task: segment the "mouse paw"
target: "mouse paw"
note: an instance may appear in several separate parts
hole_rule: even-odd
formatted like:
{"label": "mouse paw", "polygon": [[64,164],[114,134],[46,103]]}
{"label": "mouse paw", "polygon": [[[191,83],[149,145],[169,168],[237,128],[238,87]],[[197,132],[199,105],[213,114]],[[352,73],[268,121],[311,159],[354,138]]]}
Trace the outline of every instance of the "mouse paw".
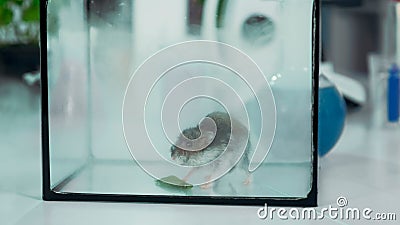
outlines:
{"label": "mouse paw", "polygon": [[212,176],[210,175],[208,176],[206,176],[205,179],[207,183],[202,184],[200,187],[200,188],[205,189],[210,189],[208,188],[212,187],[213,183],[211,181]]}
{"label": "mouse paw", "polygon": [[207,183],[200,185],[200,188],[203,189],[210,189],[212,187],[212,183],[210,182],[208,183]]}
{"label": "mouse paw", "polygon": [[244,185],[248,185],[252,183],[252,181],[251,177],[249,177],[244,181],[243,182]]}

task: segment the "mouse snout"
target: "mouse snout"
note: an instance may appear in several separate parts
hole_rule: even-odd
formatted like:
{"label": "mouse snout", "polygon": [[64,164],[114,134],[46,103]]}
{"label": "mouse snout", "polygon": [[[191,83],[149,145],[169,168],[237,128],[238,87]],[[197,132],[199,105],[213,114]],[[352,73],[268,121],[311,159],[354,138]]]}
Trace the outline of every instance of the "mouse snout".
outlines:
{"label": "mouse snout", "polygon": [[172,147],[171,150],[171,158],[172,160],[176,160],[177,158],[178,153],[178,149],[177,149],[174,147]]}

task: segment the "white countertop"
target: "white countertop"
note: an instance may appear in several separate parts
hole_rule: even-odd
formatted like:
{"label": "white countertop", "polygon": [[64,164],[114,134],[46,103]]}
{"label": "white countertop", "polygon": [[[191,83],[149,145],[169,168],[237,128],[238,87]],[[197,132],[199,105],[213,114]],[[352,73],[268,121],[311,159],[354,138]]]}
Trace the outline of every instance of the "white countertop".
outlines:
{"label": "white countertop", "polygon": [[[260,220],[257,216],[258,207],[177,205],[155,204],[120,203],[45,202],[41,200],[41,174],[40,141],[39,131],[40,125],[38,93],[19,82],[9,79],[5,80],[0,77],[0,188],[0,225],[17,224],[27,224],[31,225],[40,224],[141,224],[206,224],[279,224],[284,222],[306,224],[380,224],[376,221],[334,220],[327,218],[322,221],[303,220],[299,221],[283,221],[276,218],[273,222]],[[397,213],[397,221],[400,221],[400,212],[398,204],[400,197],[400,129],[380,128],[368,126],[369,117],[364,111],[352,113],[349,117],[342,138],[333,151],[320,161],[319,188],[319,209],[328,205],[337,206],[336,200],[340,195],[347,198],[349,207],[371,208],[376,212]],[[396,220],[381,223],[397,224]]]}

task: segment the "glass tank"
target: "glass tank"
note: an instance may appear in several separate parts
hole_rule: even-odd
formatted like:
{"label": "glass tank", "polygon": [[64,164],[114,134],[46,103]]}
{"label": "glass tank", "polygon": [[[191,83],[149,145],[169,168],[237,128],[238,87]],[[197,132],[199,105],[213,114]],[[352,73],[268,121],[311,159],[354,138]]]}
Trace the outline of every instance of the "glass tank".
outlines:
{"label": "glass tank", "polygon": [[118,0],[104,1],[90,0],[56,1],[41,1],[41,24],[43,105],[42,116],[44,199],[49,200],[77,200],[174,202],[224,204],[256,204],[264,202],[280,205],[316,205],[316,197],[316,109],[318,50],[319,1],[307,0]]}

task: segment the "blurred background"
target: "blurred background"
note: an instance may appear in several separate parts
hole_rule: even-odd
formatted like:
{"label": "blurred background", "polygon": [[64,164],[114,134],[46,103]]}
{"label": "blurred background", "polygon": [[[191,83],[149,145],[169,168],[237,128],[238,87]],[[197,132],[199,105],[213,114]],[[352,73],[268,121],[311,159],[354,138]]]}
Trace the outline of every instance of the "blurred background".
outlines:
{"label": "blurred background", "polygon": [[[393,118],[393,96],[397,95],[397,114],[398,114],[398,90],[391,94],[390,71],[394,64],[399,63],[400,47],[399,25],[400,19],[400,3],[393,0],[322,0],[321,17],[321,73],[338,89],[346,104],[346,124],[344,130],[339,127],[338,143],[334,142],[325,151],[320,163],[321,170],[320,179],[320,205],[328,204],[341,194],[350,196],[354,199],[360,199],[374,193],[378,196],[376,200],[381,209],[398,210],[394,203],[389,201],[390,196],[400,197],[400,193],[394,190],[400,186],[400,165],[398,161],[400,154],[400,129],[398,117]],[[29,221],[21,218],[40,204],[41,196],[40,92],[39,13],[39,0],[0,0],[0,222],[4,218],[8,218],[6,224],[23,223]],[[188,14],[190,23],[187,32],[194,35],[200,33],[203,0],[188,0]],[[95,6],[102,10],[106,8],[110,10],[109,15],[118,12],[121,3],[126,4],[130,1],[104,0]],[[94,17],[93,24],[107,21],[107,15]],[[337,184],[337,177],[343,177],[342,184]],[[55,215],[62,215],[60,211],[55,210]],[[49,26],[57,26],[57,20]],[[358,202],[363,205],[368,199]],[[327,118],[321,121],[326,122]]]}

